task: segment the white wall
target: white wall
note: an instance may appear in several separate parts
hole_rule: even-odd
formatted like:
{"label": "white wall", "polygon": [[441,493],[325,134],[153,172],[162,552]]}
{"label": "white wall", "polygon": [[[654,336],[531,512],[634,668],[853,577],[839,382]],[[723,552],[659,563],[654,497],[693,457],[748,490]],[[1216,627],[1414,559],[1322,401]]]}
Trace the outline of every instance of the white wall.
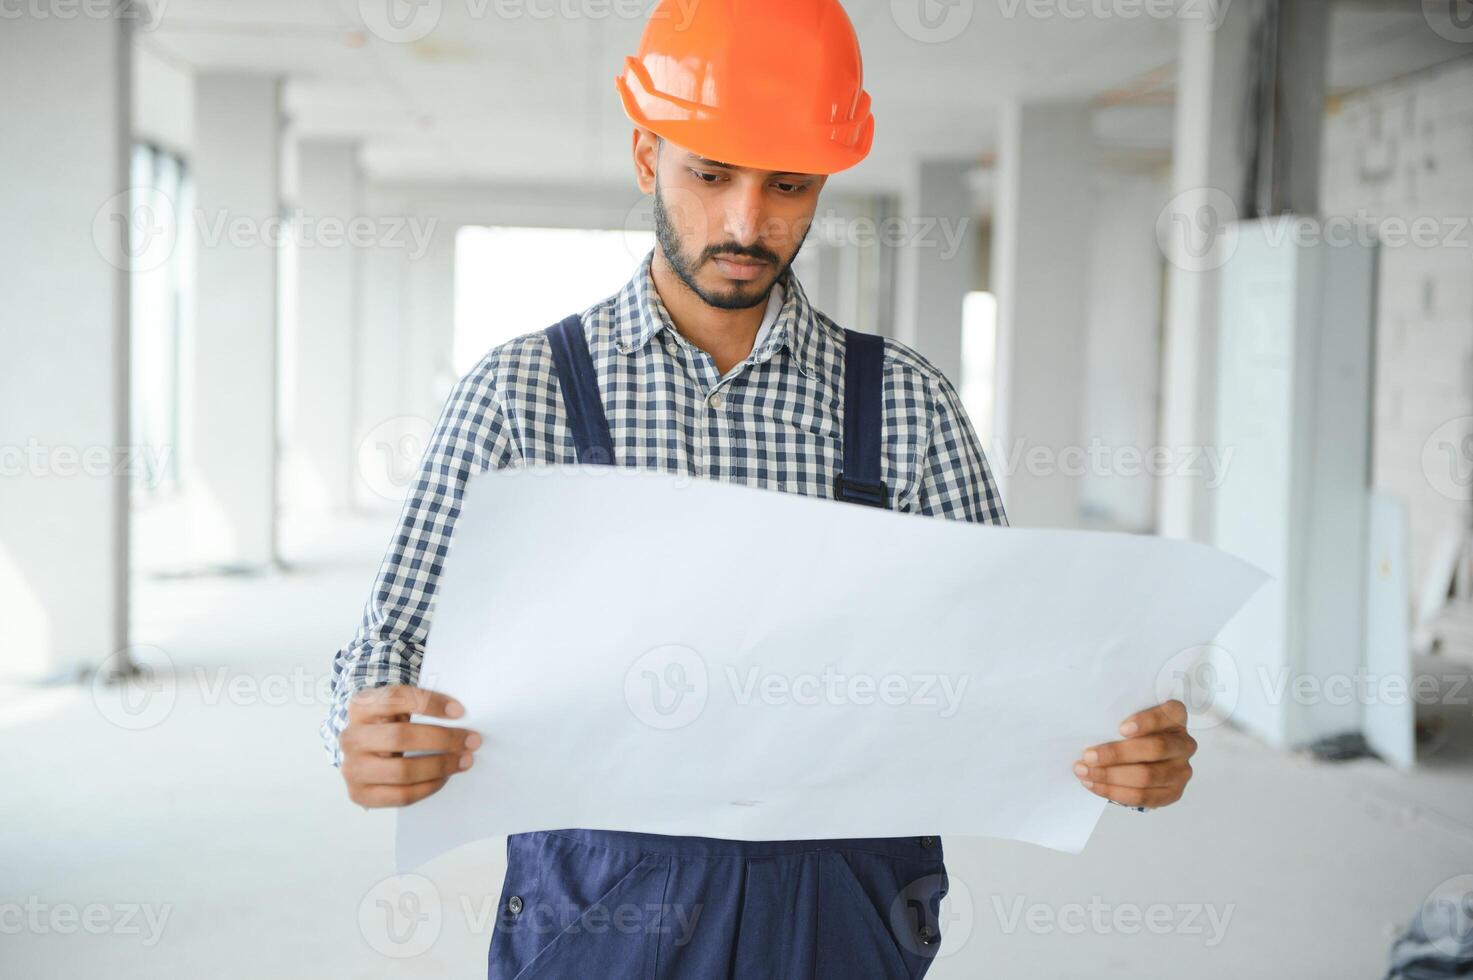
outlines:
{"label": "white wall", "polygon": [[1003,107],[1000,131],[990,281],[998,302],[996,360],[997,370],[993,468],[1011,521],[1018,526],[1075,527],[1081,523],[1081,433],[1090,283],[1091,225],[1096,202],[1087,176],[1095,172],[1097,156],[1088,105],[1065,103],[1009,103]]}
{"label": "white wall", "polygon": [[186,366],[185,483],[189,533],[198,562],[261,569],[276,560],[278,346],[277,341],[277,279],[279,251],[268,232],[279,211],[279,82],[266,76],[201,75],[196,81],[194,132],[197,144],[191,163],[196,183],[196,208],[184,232],[196,236],[196,309]]}

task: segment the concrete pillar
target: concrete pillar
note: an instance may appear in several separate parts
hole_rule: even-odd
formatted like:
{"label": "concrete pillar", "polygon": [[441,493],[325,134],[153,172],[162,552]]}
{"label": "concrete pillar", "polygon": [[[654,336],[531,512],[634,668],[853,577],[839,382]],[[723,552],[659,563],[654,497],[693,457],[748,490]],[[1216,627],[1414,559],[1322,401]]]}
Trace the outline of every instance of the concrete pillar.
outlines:
{"label": "concrete pillar", "polygon": [[404,409],[407,414],[436,419],[457,377],[454,368],[454,263],[456,228],[447,222],[436,227],[425,253],[409,261],[408,290],[404,328],[408,333],[401,376],[405,391]]}
{"label": "concrete pillar", "polygon": [[358,483],[355,503],[362,509],[393,508],[406,494],[435,419],[408,413],[404,373],[412,337],[408,305],[411,258],[407,249],[379,245],[365,251],[360,286],[362,301],[362,334],[358,350],[355,448]]}
{"label": "concrete pillar", "polygon": [[196,313],[191,355],[186,367],[191,395],[188,403],[185,484],[190,504],[189,525],[197,556],[207,564],[256,569],[276,562],[277,400],[277,284],[279,201],[279,83],[270,77],[206,73],[196,77],[194,170],[196,201]]}
{"label": "concrete pillar", "polygon": [[1086,459],[1081,436],[1089,312],[1092,204],[1090,175],[1094,156],[1090,108],[1083,104],[1008,104],[1001,118],[992,245],[992,285],[998,301],[995,443],[991,457],[1012,523],[1022,526],[1078,526],[1081,520],[1081,479]]}
{"label": "concrete pillar", "polygon": [[898,228],[900,235],[896,288],[896,336],[930,360],[955,384],[960,385],[962,308],[965,295],[976,288],[977,223],[967,174],[976,163],[971,160],[921,160],[913,167],[901,191]]}
{"label": "concrete pillar", "polygon": [[1162,174],[1102,168],[1093,176],[1097,206],[1093,218],[1089,332],[1082,431],[1087,445],[1105,449],[1102,466],[1091,465],[1082,486],[1084,520],[1091,527],[1149,533],[1155,529],[1157,480],[1152,474],[1150,451],[1158,443],[1159,421],[1162,261],[1153,226],[1167,195],[1167,180]]}
{"label": "concrete pillar", "polygon": [[[1263,16],[1264,0],[1243,0],[1224,9],[1220,25],[1200,18],[1181,18],[1172,164],[1172,198],[1158,222],[1158,239],[1169,262],[1163,364],[1162,431],[1164,445],[1178,455],[1208,444],[1213,425],[1217,293],[1215,284],[1228,227],[1245,213],[1247,176],[1242,163],[1244,114],[1254,50],[1254,24]],[[1157,528],[1166,536],[1207,541],[1211,534],[1210,490],[1200,478],[1187,471],[1170,473],[1161,479]]]}
{"label": "concrete pillar", "polygon": [[4,215],[0,239],[0,542],[0,606],[4,615],[7,676],[27,679],[51,676],[103,661],[127,644],[128,504],[128,272],[138,240],[157,228],[130,237],[136,203],[128,198],[131,70],[128,19],[120,17],[34,17],[23,14],[0,27],[0,174],[0,214]]}
{"label": "concrete pillar", "polygon": [[294,408],[284,437],[296,471],[308,482],[306,504],[314,509],[342,509],[352,502],[355,480],[354,419],[361,264],[362,255],[357,236],[347,234],[361,219],[361,195],[356,143],[308,140],[298,144],[295,208],[296,305],[293,360]]}

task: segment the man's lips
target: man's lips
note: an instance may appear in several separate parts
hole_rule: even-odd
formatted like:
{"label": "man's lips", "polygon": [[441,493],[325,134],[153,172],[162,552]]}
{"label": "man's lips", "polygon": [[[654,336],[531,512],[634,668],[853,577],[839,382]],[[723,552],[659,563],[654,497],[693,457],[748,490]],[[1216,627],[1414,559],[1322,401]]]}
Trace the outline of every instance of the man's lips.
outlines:
{"label": "man's lips", "polygon": [[767,263],[748,259],[737,259],[725,256],[715,256],[713,260],[721,272],[729,278],[741,280],[750,280],[759,275],[762,269],[766,267]]}

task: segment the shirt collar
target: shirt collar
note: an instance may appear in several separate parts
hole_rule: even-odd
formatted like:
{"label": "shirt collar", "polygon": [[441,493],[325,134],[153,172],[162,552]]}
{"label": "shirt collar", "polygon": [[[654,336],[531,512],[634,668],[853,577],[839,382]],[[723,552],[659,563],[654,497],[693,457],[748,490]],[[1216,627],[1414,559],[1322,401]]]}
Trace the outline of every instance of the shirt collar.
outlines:
{"label": "shirt collar", "polygon": [[[812,377],[817,369],[817,343],[819,327],[816,315],[790,265],[780,280],[783,296],[777,318],[760,347],[752,350],[751,361],[762,362],[786,346],[804,376]],[[668,329],[673,337],[679,335],[655,286],[652,276],[653,249],[647,254],[620,296],[616,330],[619,350],[627,354],[643,348],[658,333]]]}

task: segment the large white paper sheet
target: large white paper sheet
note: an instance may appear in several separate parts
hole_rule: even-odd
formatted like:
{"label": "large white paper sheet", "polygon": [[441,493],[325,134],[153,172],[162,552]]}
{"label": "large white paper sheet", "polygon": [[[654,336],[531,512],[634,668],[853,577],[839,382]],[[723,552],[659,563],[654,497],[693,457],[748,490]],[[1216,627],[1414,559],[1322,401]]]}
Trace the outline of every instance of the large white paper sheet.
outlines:
{"label": "large white paper sheet", "polygon": [[485,737],[473,767],[398,816],[398,861],[406,871],[458,845],[500,834],[574,827],[755,840],[965,834],[1022,840],[1069,852],[1082,850],[1106,803],[1080,786],[1071,768],[1087,746],[1115,738],[1124,716],[1167,698],[1191,649],[1209,641],[1265,578],[1257,569],[1204,545],[1136,535],[986,527],[708,481],[606,466],[495,471],[471,480],[442,579],[419,685],[451,694],[467,707],[461,723]]}

